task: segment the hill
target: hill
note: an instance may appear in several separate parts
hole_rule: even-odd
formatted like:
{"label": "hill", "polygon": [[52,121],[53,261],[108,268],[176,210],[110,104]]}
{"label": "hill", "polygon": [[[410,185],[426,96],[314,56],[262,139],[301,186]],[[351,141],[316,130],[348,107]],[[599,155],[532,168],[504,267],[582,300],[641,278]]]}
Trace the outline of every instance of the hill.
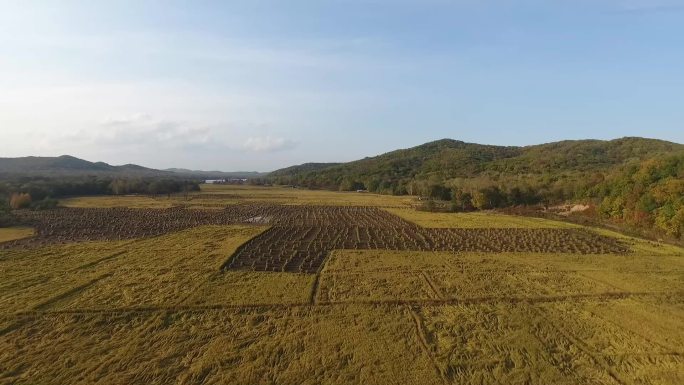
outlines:
{"label": "hill", "polygon": [[295,175],[299,174],[320,171],[332,167],[337,166],[343,163],[304,163],[304,164],[292,166],[277,170],[272,172],[268,174],[269,177],[284,176]]}
{"label": "hill", "polygon": [[45,177],[66,176],[71,177],[94,176],[121,177],[156,177],[202,179],[255,178],[264,176],[264,173],[252,172],[236,172],[208,171],[173,168],[162,170],[155,169],[133,164],[126,164],[117,166],[102,162],[92,162],[68,155],[63,155],[56,157],[37,157],[33,156],[12,158],[0,158],[0,178],[25,177]]}
{"label": "hill", "polygon": [[439,183],[459,178],[484,178],[497,180],[509,177],[525,178],[531,181],[543,176],[552,178],[598,172],[605,172],[629,162],[639,161],[659,155],[684,150],[684,145],[655,139],[635,138],[623,138],[609,141],[593,140],[564,141],[523,147],[485,145],[449,139],[443,139],[407,149],[403,149],[376,156],[341,164],[319,164],[315,167],[304,165],[290,167],[272,172],[269,176],[275,183],[298,184],[319,188],[346,189],[353,183],[357,188],[361,183],[371,191],[398,194],[410,193],[412,183]]}
{"label": "hill", "polygon": [[92,162],[66,155],[55,157],[33,157],[35,156],[12,158],[0,158],[0,176],[74,176],[97,175],[116,175],[114,174],[148,176],[166,174],[165,172],[132,164],[127,164],[119,166],[115,166],[102,162]]}
{"label": "hill", "polygon": [[183,176],[206,179],[231,179],[235,178],[242,179],[248,179],[265,177],[266,173],[263,173],[251,171],[237,171],[233,172],[215,171],[193,170],[181,168],[170,168],[162,170]]}
{"label": "hill", "polygon": [[[541,205],[545,207],[570,203],[588,203],[591,210],[581,215],[592,220],[606,221],[658,236],[665,235],[681,240],[684,236],[684,145],[660,140],[633,137],[607,141],[597,140],[572,140],[522,147],[484,145],[445,139],[347,163],[315,167],[296,166],[274,172],[269,177],[273,183],[295,184],[316,188],[347,190],[367,189],[372,192],[400,195],[407,194],[433,198],[426,201],[423,208],[428,210],[441,209],[460,211]],[[434,201],[451,201],[449,205],[438,204]]]}

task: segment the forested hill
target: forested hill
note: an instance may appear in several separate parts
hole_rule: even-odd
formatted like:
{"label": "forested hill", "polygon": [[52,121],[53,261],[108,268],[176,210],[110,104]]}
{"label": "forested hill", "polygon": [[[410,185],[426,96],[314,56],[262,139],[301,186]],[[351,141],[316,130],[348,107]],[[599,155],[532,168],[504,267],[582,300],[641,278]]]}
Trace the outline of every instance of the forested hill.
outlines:
{"label": "forested hill", "polygon": [[145,167],[133,164],[128,164],[117,166],[102,162],[93,162],[67,155],[55,157],[37,157],[33,156],[12,158],[0,158],[0,178],[33,177],[82,177],[87,176],[110,177],[141,177],[172,178],[207,179],[254,178],[262,177],[264,173],[252,172],[235,172],[209,171],[172,168],[161,170]]}
{"label": "forested hill", "polygon": [[158,170],[132,164],[128,164],[119,166],[115,166],[102,162],[92,162],[67,155],[63,155],[58,157],[33,157],[35,156],[12,158],[0,158],[0,176],[12,176],[16,175],[29,176],[54,176],[101,175],[124,174],[130,175],[147,176],[165,174],[169,174]]}
{"label": "forested hill", "polygon": [[296,175],[318,171],[320,171],[332,167],[341,165],[343,163],[304,163],[304,164],[292,166],[277,170],[270,173],[269,174],[270,177],[284,176]]}
{"label": "forested hill", "polygon": [[448,210],[459,211],[538,205],[550,206],[566,203],[588,203],[591,209],[584,214],[660,235],[664,234],[682,240],[684,236],[684,145],[659,140],[639,138],[623,138],[609,141],[591,140],[566,141],[523,147],[516,147],[483,145],[445,139],[406,149],[343,164],[317,167],[293,167],[272,173],[269,178],[271,183],[300,185],[305,187],[350,190],[366,189],[372,192],[400,195],[409,194],[432,198],[424,202],[425,209],[435,209],[435,201],[449,201]]}
{"label": "forested hill", "polygon": [[660,140],[640,138],[623,138],[609,141],[588,140],[564,141],[524,147],[484,145],[448,139],[443,139],[407,149],[403,149],[343,164],[308,164],[281,169],[270,174],[270,178],[274,183],[303,185],[309,187],[347,190],[365,188],[375,192],[402,194],[411,192],[411,184],[442,183],[454,178],[487,178],[495,180],[510,177],[523,178],[527,176],[534,180],[539,178],[554,179],[574,175],[598,172],[603,173],[627,163],[684,150],[684,145]]}

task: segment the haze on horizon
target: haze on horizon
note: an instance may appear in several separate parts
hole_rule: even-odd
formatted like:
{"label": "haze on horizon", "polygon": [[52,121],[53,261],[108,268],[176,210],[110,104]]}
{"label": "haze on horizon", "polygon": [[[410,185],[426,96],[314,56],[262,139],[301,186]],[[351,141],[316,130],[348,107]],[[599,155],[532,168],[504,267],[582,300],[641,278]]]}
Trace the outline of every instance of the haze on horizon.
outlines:
{"label": "haze on horizon", "polygon": [[297,1],[193,2],[165,1],[69,2],[1,1],[0,34],[0,157],[68,155],[114,164],[135,163],[154,168],[180,167],[193,169],[266,171],[304,162],[348,161],[445,137],[472,142],[503,145],[527,145],[566,139],[610,139],[626,136],[642,136],[684,143],[684,0],[608,0],[491,2],[434,0],[350,1]]}

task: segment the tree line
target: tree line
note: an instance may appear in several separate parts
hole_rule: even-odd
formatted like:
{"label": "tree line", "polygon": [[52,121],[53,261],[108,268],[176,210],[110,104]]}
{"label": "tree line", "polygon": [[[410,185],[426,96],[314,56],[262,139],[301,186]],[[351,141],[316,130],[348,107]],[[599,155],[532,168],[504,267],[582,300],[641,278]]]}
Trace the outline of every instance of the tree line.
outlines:
{"label": "tree line", "polygon": [[199,191],[199,181],[182,179],[143,177],[118,177],[88,176],[86,177],[48,178],[42,177],[26,177],[10,179],[0,181],[0,227],[12,221],[10,211],[14,209],[45,209],[54,207],[58,204],[56,198],[69,196],[98,195],[145,194],[156,195],[167,195],[184,192]]}
{"label": "tree line", "polygon": [[581,203],[590,203],[597,208],[593,214],[599,218],[637,228],[648,228],[675,238],[684,239],[684,153],[679,152],[638,161],[628,162],[622,166],[609,169],[557,170],[550,172],[512,174],[500,172],[485,172],[469,177],[445,177],[449,172],[426,173],[409,176],[403,170],[383,171],[384,177],[345,174],[307,173],[296,175],[279,175],[263,180],[256,180],[251,183],[268,183],[294,185],[315,189],[328,189],[344,191],[366,190],[375,193],[397,195],[411,195],[421,197],[424,202],[422,208],[429,210],[468,211],[506,208],[518,206],[553,206],[570,202]]}

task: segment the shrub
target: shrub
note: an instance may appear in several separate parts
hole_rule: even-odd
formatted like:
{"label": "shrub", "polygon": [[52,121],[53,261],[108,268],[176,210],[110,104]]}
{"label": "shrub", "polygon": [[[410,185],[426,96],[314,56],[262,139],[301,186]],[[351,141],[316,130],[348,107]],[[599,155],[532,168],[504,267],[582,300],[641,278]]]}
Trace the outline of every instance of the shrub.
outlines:
{"label": "shrub", "polygon": [[10,198],[10,207],[13,209],[19,209],[26,208],[30,206],[32,201],[30,194],[26,193],[13,193]]}
{"label": "shrub", "polygon": [[36,210],[43,210],[55,208],[57,206],[58,202],[57,200],[50,198],[45,198],[45,199],[35,202],[34,202],[30,205],[31,209]]}

